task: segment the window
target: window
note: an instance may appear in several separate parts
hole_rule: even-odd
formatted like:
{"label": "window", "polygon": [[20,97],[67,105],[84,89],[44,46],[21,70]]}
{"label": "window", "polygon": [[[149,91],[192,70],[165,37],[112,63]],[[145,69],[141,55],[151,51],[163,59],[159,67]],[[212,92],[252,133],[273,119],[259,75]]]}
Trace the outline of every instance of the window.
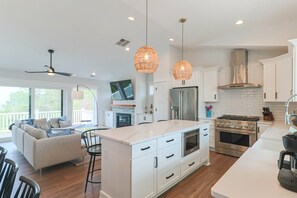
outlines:
{"label": "window", "polygon": [[[72,122],[76,124],[79,123],[81,123],[81,121],[88,121],[95,124],[96,122],[97,124],[96,117],[97,116],[94,110],[96,107],[94,97],[90,90],[80,88],[80,91],[83,91],[84,97],[82,100],[73,100],[73,103]],[[92,90],[95,95],[97,93],[93,90]]]}
{"label": "window", "polygon": [[0,86],[0,91],[1,95],[0,100],[0,133],[10,132],[8,128],[15,120],[26,119],[30,117],[30,106],[29,102],[30,94],[30,89],[28,88],[14,87],[8,87]]}
{"label": "window", "polygon": [[36,119],[43,118],[47,118],[47,119],[59,117],[63,114],[62,110],[63,106],[62,107],[63,95],[63,91],[58,89],[37,89],[36,87],[35,92],[35,117]]}

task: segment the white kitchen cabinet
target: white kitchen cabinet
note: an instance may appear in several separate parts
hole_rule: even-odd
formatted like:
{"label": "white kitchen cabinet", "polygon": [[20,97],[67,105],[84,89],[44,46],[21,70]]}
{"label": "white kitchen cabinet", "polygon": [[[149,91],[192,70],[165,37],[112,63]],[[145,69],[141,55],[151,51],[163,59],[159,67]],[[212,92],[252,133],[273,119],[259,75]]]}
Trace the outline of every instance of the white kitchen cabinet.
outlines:
{"label": "white kitchen cabinet", "polygon": [[155,180],[156,174],[155,163],[154,165],[156,153],[155,152],[151,152],[140,157],[133,159],[132,158],[131,164],[132,176],[131,180],[132,184],[135,188],[132,188],[132,197],[138,198],[139,197],[148,197],[146,198],[154,197],[156,194],[156,184]]}
{"label": "white kitchen cabinet", "polygon": [[270,59],[260,60],[260,61],[263,65],[263,100],[266,102],[285,102],[293,93],[293,62],[292,57],[286,54],[281,56]]}
{"label": "white kitchen cabinet", "polygon": [[113,128],[113,111],[105,111],[105,115],[104,113],[105,119],[104,126],[111,128]]}
{"label": "white kitchen cabinet", "polygon": [[272,126],[272,122],[258,122],[257,124],[258,128],[257,132],[258,130],[258,135],[257,139],[259,139],[264,131]]}
{"label": "white kitchen cabinet", "polygon": [[204,125],[206,126],[201,126],[200,129],[200,157],[201,163],[209,163],[209,125]]}
{"label": "white kitchen cabinet", "polygon": [[153,122],[153,114],[139,114],[138,113],[137,118],[138,123],[147,122]]}
{"label": "white kitchen cabinet", "polygon": [[218,67],[212,67],[210,68],[206,68],[204,71],[204,75],[203,73],[204,79],[203,77],[204,81],[203,85],[204,87],[204,102],[217,102],[218,100],[218,93],[217,89],[218,85]]}
{"label": "white kitchen cabinet", "polygon": [[212,118],[201,118],[198,120],[208,122],[210,123],[209,128],[209,149],[213,151],[215,150],[215,132],[214,119]]}
{"label": "white kitchen cabinet", "polygon": [[192,77],[188,80],[183,81],[179,80],[175,80],[172,74],[171,86],[172,88],[177,87],[184,87],[199,86],[199,82],[200,78],[199,77],[201,73],[202,72],[196,69],[195,70],[193,69],[192,73]]}

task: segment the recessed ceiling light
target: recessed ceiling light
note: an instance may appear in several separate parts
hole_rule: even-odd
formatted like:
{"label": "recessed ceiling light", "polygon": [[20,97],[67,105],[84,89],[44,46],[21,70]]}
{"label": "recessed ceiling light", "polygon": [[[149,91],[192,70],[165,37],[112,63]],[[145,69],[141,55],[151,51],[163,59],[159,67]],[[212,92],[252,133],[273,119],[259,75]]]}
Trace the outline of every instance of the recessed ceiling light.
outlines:
{"label": "recessed ceiling light", "polygon": [[90,75],[95,76],[97,74],[94,72]]}
{"label": "recessed ceiling light", "polygon": [[129,19],[127,20],[134,21],[135,19],[135,18],[131,16],[127,18]]}
{"label": "recessed ceiling light", "polygon": [[128,47],[126,47],[125,50],[128,51],[131,49]]}
{"label": "recessed ceiling light", "polygon": [[172,38],[170,38],[169,41],[173,42],[175,40]]}
{"label": "recessed ceiling light", "polygon": [[238,20],[234,23],[237,25],[240,25],[244,23],[244,21],[242,20]]}

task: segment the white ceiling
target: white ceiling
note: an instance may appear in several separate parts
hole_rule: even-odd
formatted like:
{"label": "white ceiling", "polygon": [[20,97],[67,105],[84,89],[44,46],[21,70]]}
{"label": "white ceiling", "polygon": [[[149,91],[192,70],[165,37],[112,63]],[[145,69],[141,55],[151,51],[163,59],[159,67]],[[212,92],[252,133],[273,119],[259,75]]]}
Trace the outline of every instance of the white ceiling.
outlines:
{"label": "white ceiling", "polygon": [[[134,73],[133,61],[134,53],[138,47],[144,45],[145,39],[145,0],[28,0],[24,1],[14,0],[0,0],[0,68],[19,70],[43,70],[43,64],[49,64],[48,48],[54,49],[53,64],[57,71],[71,72],[76,73],[78,77],[89,77],[92,72],[97,72],[96,79],[113,80],[121,74]],[[286,46],[289,39],[297,38],[297,0],[149,0],[149,44],[158,50],[159,44],[166,44],[180,46],[181,39],[181,26],[178,21],[182,17],[186,17],[187,21],[185,25],[185,44],[188,48],[211,47],[227,48],[244,47],[250,48]],[[131,41],[129,53],[114,44],[122,37]],[[244,24],[240,26],[233,25],[237,19],[244,19]],[[136,20],[132,22],[127,20],[127,16],[134,16]],[[174,43],[168,42],[169,38],[175,38]]]}

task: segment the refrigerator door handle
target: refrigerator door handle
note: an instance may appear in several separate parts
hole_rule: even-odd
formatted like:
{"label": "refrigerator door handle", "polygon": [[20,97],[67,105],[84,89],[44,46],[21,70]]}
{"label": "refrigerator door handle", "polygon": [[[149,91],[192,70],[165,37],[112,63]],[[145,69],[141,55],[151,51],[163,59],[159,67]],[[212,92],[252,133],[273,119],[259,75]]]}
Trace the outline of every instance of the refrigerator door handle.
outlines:
{"label": "refrigerator door handle", "polygon": [[180,91],[180,105],[179,103],[180,107],[180,110],[179,115],[180,113],[179,119],[182,120],[183,120],[183,115],[182,117],[183,113],[183,91]]}

